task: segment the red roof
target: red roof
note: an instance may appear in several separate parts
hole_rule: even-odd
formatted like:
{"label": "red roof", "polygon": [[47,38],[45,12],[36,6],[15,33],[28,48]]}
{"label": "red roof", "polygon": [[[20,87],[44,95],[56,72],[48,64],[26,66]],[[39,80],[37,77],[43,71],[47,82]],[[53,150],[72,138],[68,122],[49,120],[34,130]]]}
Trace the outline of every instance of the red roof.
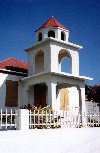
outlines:
{"label": "red roof", "polygon": [[36,31],[46,28],[59,27],[65,29],[66,29],[63,25],[58,22],[54,17],[51,17],[50,19],[39,28],[36,30]]}
{"label": "red roof", "polygon": [[27,70],[28,69],[28,65],[27,62],[24,62],[15,58],[9,58],[9,59],[1,61],[0,62],[0,68],[2,69],[6,69],[7,65],[8,66],[19,68],[26,69]]}

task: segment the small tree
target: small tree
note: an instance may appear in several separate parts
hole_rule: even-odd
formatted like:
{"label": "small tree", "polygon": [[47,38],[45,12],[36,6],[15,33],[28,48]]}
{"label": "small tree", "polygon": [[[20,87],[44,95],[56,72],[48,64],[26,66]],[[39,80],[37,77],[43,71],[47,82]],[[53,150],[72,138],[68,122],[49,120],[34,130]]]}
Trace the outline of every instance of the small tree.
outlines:
{"label": "small tree", "polygon": [[90,91],[89,89],[87,93],[86,91],[86,96],[88,100],[88,101],[92,101],[96,103],[98,103],[99,107],[100,105],[100,84],[99,84],[97,85],[96,85],[91,88],[90,87]]}
{"label": "small tree", "polygon": [[88,95],[90,90],[92,89],[92,86],[90,86],[86,84],[85,87],[85,95]]}

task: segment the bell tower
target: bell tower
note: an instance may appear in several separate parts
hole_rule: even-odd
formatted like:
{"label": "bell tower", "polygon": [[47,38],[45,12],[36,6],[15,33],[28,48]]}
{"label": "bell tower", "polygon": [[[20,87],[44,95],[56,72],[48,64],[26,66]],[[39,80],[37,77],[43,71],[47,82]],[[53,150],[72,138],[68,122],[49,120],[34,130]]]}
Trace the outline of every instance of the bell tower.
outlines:
{"label": "bell tower", "polygon": [[[69,31],[53,17],[50,18],[50,19],[39,28],[35,31],[36,41],[35,43],[25,50],[27,52],[28,58],[28,64],[29,68],[28,71],[28,77],[24,78],[23,81],[28,94],[28,101],[32,104],[34,104],[38,106],[41,105],[43,106],[48,105],[53,106],[51,107],[55,109],[59,109],[62,107],[65,109],[66,106],[73,107],[77,107],[81,106],[81,109],[86,110],[85,103],[85,80],[88,81],[89,79],[82,76],[79,76],[79,49],[82,49],[82,46],[77,45],[69,42],[68,40],[69,36]],[[61,64],[62,60],[67,56],[70,60],[70,72],[68,73],[62,73],[61,70]]]}
{"label": "bell tower", "polygon": [[61,63],[63,58],[68,57],[70,60],[70,71],[69,73],[76,76],[79,76],[79,55],[78,50],[82,48],[82,47],[69,42],[68,41],[69,36],[69,32],[67,28],[66,28],[61,24],[53,17],[50,18],[50,19],[39,28],[35,31],[36,39],[36,43],[35,47],[31,47],[34,48],[30,51],[32,52],[28,52],[29,68],[29,75],[35,74],[39,72],[47,71],[48,72],[52,72],[61,73]]}

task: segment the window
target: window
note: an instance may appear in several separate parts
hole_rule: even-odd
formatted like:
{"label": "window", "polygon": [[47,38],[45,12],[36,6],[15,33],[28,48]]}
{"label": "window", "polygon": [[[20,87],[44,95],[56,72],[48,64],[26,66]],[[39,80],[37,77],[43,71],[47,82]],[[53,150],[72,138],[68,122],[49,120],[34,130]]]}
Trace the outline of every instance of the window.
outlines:
{"label": "window", "polygon": [[38,41],[41,41],[42,39],[42,34],[43,33],[39,32],[38,37]]}
{"label": "window", "polygon": [[55,38],[55,32],[52,30],[51,29],[48,33],[48,37],[52,37]]}
{"label": "window", "polygon": [[5,106],[8,107],[17,107],[18,105],[18,81],[7,80],[6,83],[6,95]]}
{"label": "window", "polygon": [[65,40],[65,36],[64,32],[61,32],[61,40],[65,41],[63,40]]}

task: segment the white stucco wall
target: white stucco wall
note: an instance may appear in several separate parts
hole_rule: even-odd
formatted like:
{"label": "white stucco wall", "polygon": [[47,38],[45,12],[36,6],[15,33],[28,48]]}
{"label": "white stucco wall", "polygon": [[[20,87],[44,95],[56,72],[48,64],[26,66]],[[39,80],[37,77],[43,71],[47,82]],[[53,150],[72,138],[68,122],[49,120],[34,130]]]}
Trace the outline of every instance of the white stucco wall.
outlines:
{"label": "white stucco wall", "polygon": [[39,44],[35,47],[32,48],[28,53],[28,57],[29,69],[29,73],[27,74],[31,75],[35,74],[35,58],[37,54],[39,51],[43,51],[44,53],[44,71],[50,72],[54,72],[61,73],[61,69],[59,63],[58,56],[60,51],[63,50],[66,52],[68,52],[70,54],[72,63],[71,64],[71,73],[75,76],[79,76],[79,56],[78,49],[71,47],[68,45],[61,43],[63,41],[59,42],[55,42],[48,40],[50,41],[43,43],[45,44]]}
{"label": "white stucco wall", "polygon": [[[6,91],[6,80],[18,81],[23,77],[8,74],[0,73],[0,109],[4,109],[8,107],[5,107],[5,103]],[[24,104],[25,100],[25,89],[23,88],[22,90],[22,86],[19,82],[18,91],[18,107],[22,106]]]}
{"label": "white stucco wall", "polygon": [[31,51],[27,53],[29,54],[27,54],[28,56],[28,62],[29,66],[28,75],[32,75],[36,73],[35,68],[36,67],[35,62],[35,58],[38,52],[43,51],[44,55],[44,71],[50,72],[50,56],[51,58],[50,53],[50,46],[48,42],[47,44],[43,45],[39,47],[39,46]]}
{"label": "white stucco wall", "polygon": [[62,44],[62,45],[58,43],[53,43],[53,41],[50,45],[51,49],[51,72],[59,72],[60,74],[61,70],[61,66],[59,65],[58,58],[59,52],[62,50],[64,50],[70,54],[71,58],[71,65],[70,70],[73,75],[78,76],[79,76],[79,55],[78,51],[73,49],[70,47],[66,46]]}
{"label": "white stucco wall", "polygon": [[66,88],[68,89],[69,101],[69,107],[79,107],[79,93],[76,87],[69,87],[71,88]]}

